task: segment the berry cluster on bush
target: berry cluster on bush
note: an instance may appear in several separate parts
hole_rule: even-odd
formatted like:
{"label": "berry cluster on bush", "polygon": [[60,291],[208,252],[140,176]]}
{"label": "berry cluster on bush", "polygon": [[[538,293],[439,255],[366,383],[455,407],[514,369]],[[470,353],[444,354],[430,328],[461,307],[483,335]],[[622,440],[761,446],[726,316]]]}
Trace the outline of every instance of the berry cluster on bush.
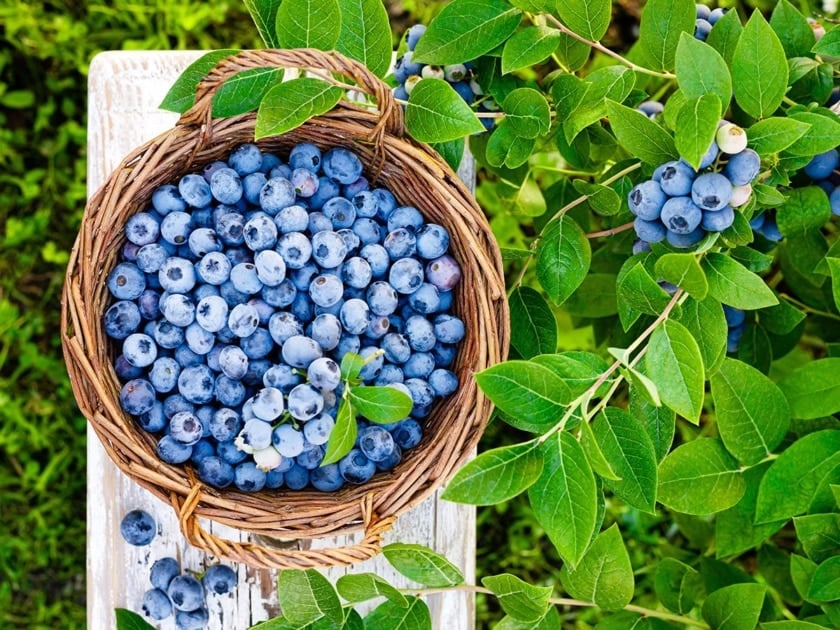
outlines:
{"label": "berry cluster on bush", "polygon": [[[475,104],[477,110],[481,112],[498,111],[499,107],[491,97],[485,95],[478,81],[473,64],[468,62],[442,66],[429,65],[414,61],[412,57],[417,44],[426,30],[426,26],[422,24],[415,24],[406,31],[405,36],[406,51],[396,59],[394,70],[394,79],[397,84],[393,91],[395,98],[407,101],[417,82],[424,78],[434,78],[447,81],[469,106]],[[493,126],[493,118],[481,118],[482,122],[488,130]]]}
{"label": "berry cluster on bush", "polygon": [[[391,470],[401,459],[403,451],[418,445],[423,432],[420,424],[435,400],[455,392],[459,382],[451,367],[465,324],[449,310],[461,270],[449,251],[449,235],[443,226],[427,222],[414,206],[400,206],[389,189],[371,187],[356,154],[338,146],[323,152],[313,144],[301,143],[293,147],[286,162],[250,143],[237,147],[229,157],[154,190],[149,208],[129,218],[121,260],[108,275],[107,286],[115,301],[103,315],[105,333],[122,347],[114,367],[123,384],[119,401],[144,430],[159,435],[157,454],[170,465],[191,462],[204,482],[220,488],[232,485],[245,492],[273,488],[336,490],[346,482],[363,483],[378,470]],[[410,416],[387,425],[373,425],[359,417],[356,447],[337,463],[321,466],[345,387],[339,365],[348,353],[365,361],[358,378],[362,384],[394,387],[412,403]]]}
{"label": "berry cluster on bush", "polygon": [[634,227],[638,240],[634,251],[644,251],[652,243],[666,241],[675,248],[689,248],[700,242],[707,233],[722,232],[731,226],[734,220],[736,209],[746,204],[752,196],[752,182],[759,175],[761,164],[760,156],[747,146],[747,134],[740,126],[721,120],[716,136],[703,156],[697,171],[683,159],[666,162],[655,169],[652,178],[636,185],[628,195],[629,208],[635,217]]}
{"label": "berry cluster on bush", "polygon": [[712,9],[706,5],[697,3],[696,6],[696,17],[694,37],[702,41],[706,41],[714,26],[726,13],[726,9],[722,8]]}

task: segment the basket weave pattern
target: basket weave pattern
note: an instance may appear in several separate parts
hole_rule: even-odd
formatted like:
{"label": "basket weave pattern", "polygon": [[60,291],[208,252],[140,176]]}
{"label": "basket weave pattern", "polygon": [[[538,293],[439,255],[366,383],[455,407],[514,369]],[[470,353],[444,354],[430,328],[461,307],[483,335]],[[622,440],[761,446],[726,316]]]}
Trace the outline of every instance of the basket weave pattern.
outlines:
{"label": "basket weave pattern", "polygon": [[[80,232],[70,257],[62,299],[62,343],[73,389],[80,408],[91,424],[109,456],[124,473],[177,510],[183,532],[191,544],[216,555],[259,567],[300,568],[356,563],[377,554],[393,519],[430,495],[464,462],[480,437],[492,406],[477,388],[472,374],[502,360],[508,350],[508,319],[500,257],[488,225],[468,190],[434,151],[408,138],[399,105],[394,102],[389,88],[363,66],[338,54],[308,50],[250,50],[223,60],[199,87],[195,104],[172,129],[130,153],[88,202]],[[212,120],[212,97],[219,85],[238,72],[257,67],[299,68],[318,73],[337,73],[351,80],[378,104],[377,109],[342,101],[333,110],[284,135],[258,141],[260,148],[285,156],[295,144],[308,141],[322,148],[340,145],[358,153],[370,183],[390,189],[401,204],[415,205],[429,221],[443,225],[451,235],[450,251],[460,263],[463,275],[456,290],[453,311],[465,321],[467,331],[453,368],[461,380],[458,391],[438,404],[425,421],[422,443],[408,453],[394,471],[378,474],[363,486],[346,486],[335,493],[281,490],[245,493],[234,490],[217,490],[199,482],[191,467],[166,465],[155,455],[156,437],[143,431],[119,406],[120,383],[114,371],[115,345],[105,335],[101,319],[111,300],[106,287],[107,274],[118,261],[126,219],[148,207],[153,190],[228,154],[236,146],[254,139],[255,114]],[[364,529],[364,540],[350,547],[312,550],[295,550],[222,540],[199,527],[199,516],[257,535],[293,539],[338,535]]]}

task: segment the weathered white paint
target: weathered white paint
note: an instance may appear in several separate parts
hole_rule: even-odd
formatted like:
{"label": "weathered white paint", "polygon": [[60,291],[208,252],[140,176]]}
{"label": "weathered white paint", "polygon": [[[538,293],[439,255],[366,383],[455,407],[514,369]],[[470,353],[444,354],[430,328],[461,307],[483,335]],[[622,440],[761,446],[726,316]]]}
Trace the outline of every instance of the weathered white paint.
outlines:
{"label": "weathered white paint", "polygon": [[[88,429],[88,627],[94,630],[113,628],[115,606],[140,611],[144,591],[150,588],[147,571],[156,559],[170,554],[180,560],[183,569],[198,570],[219,560],[190,547],[182,537],[173,510],[122,474],[109,460],[92,429]],[[200,54],[196,52],[107,52],[94,58],[89,75],[88,170],[88,190],[92,194],[128,152],[172,126],[178,117],[157,107],[176,76]],[[469,582],[475,579],[475,509],[446,502],[433,497],[400,518],[385,542],[401,541],[427,545],[439,551],[460,567]],[[209,597],[212,630],[242,630],[277,613],[276,573],[228,563],[237,570],[241,582],[235,595]],[[428,598],[435,630],[464,630],[474,627],[474,604],[471,594],[451,593]],[[135,548],[125,543],[118,530],[122,515],[133,509],[145,509],[157,519],[158,535],[148,547]],[[411,586],[380,557],[351,568],[328,570],[327,575],[333,579],[348,572],[373,571],[400,585]],[[204,522],[214,533],[239,541],[243,535],[236,530]],[[474,182],[473,164],[470,160],[460,174],[464,181]],[[346,538],[313,541],[313,547],[341,544]],[[161,630],[174,629],[172,618],[158,625]]]}

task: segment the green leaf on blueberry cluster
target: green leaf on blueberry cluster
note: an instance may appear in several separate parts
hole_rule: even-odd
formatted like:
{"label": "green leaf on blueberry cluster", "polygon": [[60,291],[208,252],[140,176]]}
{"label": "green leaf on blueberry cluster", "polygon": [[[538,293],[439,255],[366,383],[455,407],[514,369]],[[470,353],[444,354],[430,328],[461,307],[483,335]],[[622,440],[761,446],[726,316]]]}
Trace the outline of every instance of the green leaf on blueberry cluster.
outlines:
{"label": "green leaf on blueberry cluster", "polygon": [[612,5],[610,0],[569,0],[557,3],[556,10],[562,20],[572,31],[585,38],[592,41],[600,40],[608,29],[612,12]]}
{"label": "green leaf on blueberry cluster", "polygon": [[391,600],[385,601],[364,618],[364,628],[379,628],[393,630],[432,630],[431,614],[427,605],[424,600],[418,597],[407,596],[408,606],[403,606]]}
{"label": "green leaf on blueberry cluster", "polygon": [[537,64],[545,60],[556,50],[561,39],[561,31],[543,26],[531,26],[518,31],[505,42],[502,54],[502,72],[506,74]]}
{"label": "green leaf on blueberry cluster", "polygon": [[656,166],[679,157],[674,140],[668,132],[641,112],[612,101],[607,101],[607,108],[611,127],[621,145],[632,155],[649,164]]}
{"label": "green leaf on blueberry cluster", "polygon": [[782,102],[788,83],[788,66],[784,49],[778,37],[759,11],[755,11],[747,23],[736,47],[732,62],[732,75],[735,99],[740,107],[747,113],[757,119],[772,115]]}
{"label": "green leaf on blueberry cluster", "polygon": [[639,63],[646,67],[656,70],[673,70],[676,51],[682,33],[693,33],[695,28],[696,10],[694,0],[651,0],[645,4],[639,30],[639,39],[633,52]]}
{"label": "green leaf on blueberry cluster", "polygon": [[335,423],[327,442],[322,464],[327,465],[337,462],[353,448],[358,432],[356,413],[348,397],[343,396],[339,404],[336,414]]}
{"label": "green leaf on blueberry cluster", "polygon": [[402,593],[383,578],[373,573],[345,574],[336,581],[337,591],[347,602],[356,603],[380,597],[384,597],[401,607],[407,608],[409,604],[408,600]]}
{"label": "green leaf on blueberry cluster", "polygon": [[298,127],[314,116],[322,114],[332,109],[344,94],[342,89],[315,78],[305,77],[282,82],[270,89],[261,101],[257,116],[255,132],[257,139],[273,135],[283,134]]}
{"label": "green leaf on blueberry cluster", "polygon": [[411,396],[396,388],[387,386],[365,386],[351,387],[347,385],[349,391],[348,397],[354,411],[372,422],[379,424],[387,424],[407,418],[412,409],[413,403]]}

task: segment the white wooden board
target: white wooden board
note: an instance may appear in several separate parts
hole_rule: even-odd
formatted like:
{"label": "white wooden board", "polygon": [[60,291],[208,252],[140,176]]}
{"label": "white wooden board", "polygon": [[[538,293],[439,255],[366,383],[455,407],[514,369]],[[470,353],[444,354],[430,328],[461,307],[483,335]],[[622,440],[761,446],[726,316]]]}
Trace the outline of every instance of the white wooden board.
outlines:
{"label": "white wooden board", "polygon": [[[88,430],[87,576],[88,628],[99,630],[115,627],[114,608],[123,607],[140,612],[143,593],[149,588],[148,569],[156,559],[169,555],[178,558],[183,569],[199,570],[219,560],[191,548],[181,536],[173,508],[155,498],[125,476],[109,460],[92,429]],[[106,52],[93,59],[89,72],[88,190],[91,195],[129,151],[173,126],[178,116],[158,109],[158,105],[177,75],[201,54],[197,52]],[[397,541],[422,544],[434,548],[459,566],[468,582],[475,581],[475,509],[438,500],[436,495],[400,518],[385,543]],[[277,614],[276,573],[228,563],[239,573],[239,588],[233,595],[208,597],[212,630],[241,630]],[[474,602],[471,594],[457,592],[427,597],[435,630],[464,630],[474,627]],[[118,530],[123,515],[133,509],[144,509],[156,517],[159,533],[149,546],[136,548],[125,543]],[[326,574],[332,580],[347,572],[373,571],[401,585],[410,586],[380,557],[351,568],[330,570]],[[242,540],[240,532],[205,522],[214,533],[236,540]],[[313,547],[342,543],[341,538],[315,541]],[[469,164],[460,176],[470,183],[474,177]],[[173,630],[172,618],[159,624],[160,630]]]}

